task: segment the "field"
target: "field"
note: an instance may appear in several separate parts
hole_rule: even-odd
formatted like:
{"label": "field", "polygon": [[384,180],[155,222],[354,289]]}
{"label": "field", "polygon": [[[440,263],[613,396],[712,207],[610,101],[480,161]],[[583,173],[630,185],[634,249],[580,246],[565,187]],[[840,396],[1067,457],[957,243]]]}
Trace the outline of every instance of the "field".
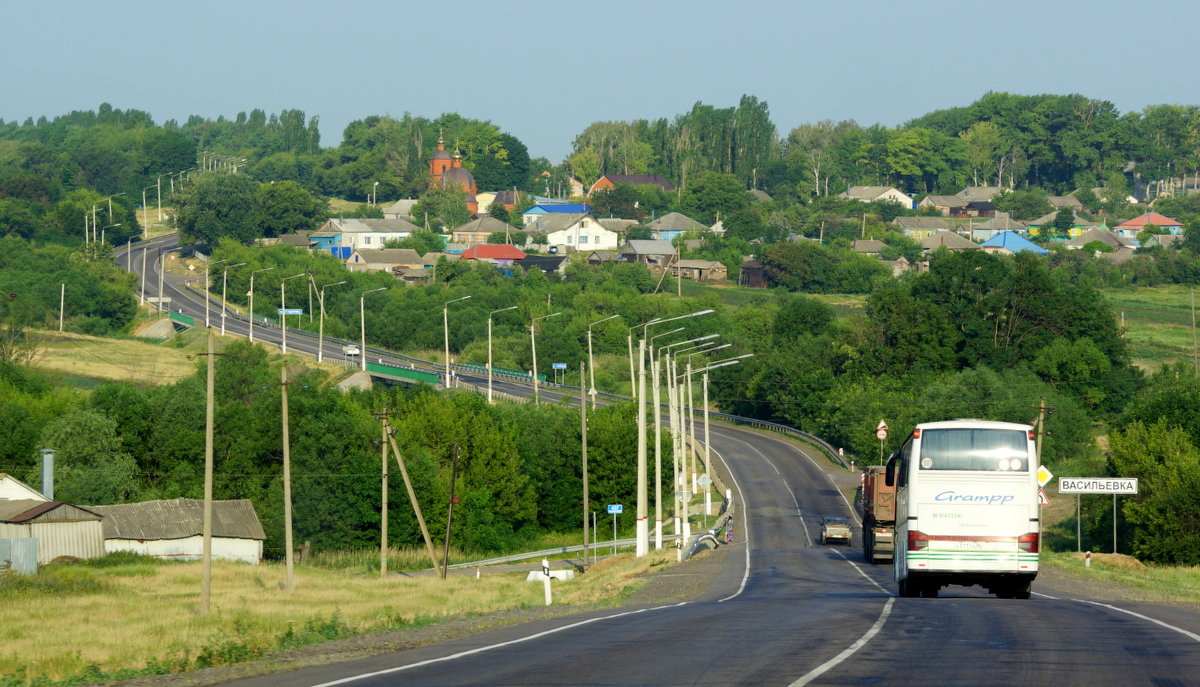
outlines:
{"label": "field", "polygon": [[[523,573],[451,575],[446,581],[430,576],[355,574],[342,569],[296,568],[294,593],[285,592],[283,564],[247,565],[221,562],[213,565],[211,614],[199,613],[200,563],[159,563],[131,555],[99,564],[58,564],[34,577],[0,577],[0,685],[21,684],[40,675],[55,681],[86,675],[90,682],[106,678],[172,672],[252,660],[279,650],[361,634],[410,628],[462,617],[544,605],[542,584],[527,582]],[[554,582],[554,606],[592,607],[616,604],[640,587],[651,573],[671,568],[674,551],[654,553],[641,559],[626,554],[601,561],[575,580]]]}
{"label": "field", "polygon": [[64,380],[74,386],[88,386],[86,380],[106,379],[153,385],[172,383],[193,373],[197,363],[188,359],[189,353],[199,351],[199,345],[183,349],[173,345],[163,345],[146,340],[102,338],[66,332],[41,332],[43,349],[35,364],[39,368],[51,370],[64,376]]}
{"label": "field", "polygon": [[1131,346],[1134,362],[1145,370],[1150,371],[1177,361],[1194,359],[1196,354],[1192,310],[1192,292],[1188,287],[1171,285],[1148,288],[1106,290],[1104,294],[1126,332],[1126,337]]}

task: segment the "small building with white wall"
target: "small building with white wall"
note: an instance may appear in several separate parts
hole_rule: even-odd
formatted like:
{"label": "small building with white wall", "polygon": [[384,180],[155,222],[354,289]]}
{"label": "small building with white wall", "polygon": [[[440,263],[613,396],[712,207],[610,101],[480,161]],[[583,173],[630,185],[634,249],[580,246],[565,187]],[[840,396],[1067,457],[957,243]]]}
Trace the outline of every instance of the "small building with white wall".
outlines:
{"label": "small building with white wall", "polygon": [[[158,558],[181,560],[198,560],[203,554],[203,500],[178,498],[129,504],[88,507],[104,517],[104,548],[106,552],[130,551]],[[213,501],[212,530],[212,557],[219,560],[229,560],[258,564],[262,558],[265,534],[251,501],[247,499]]]}

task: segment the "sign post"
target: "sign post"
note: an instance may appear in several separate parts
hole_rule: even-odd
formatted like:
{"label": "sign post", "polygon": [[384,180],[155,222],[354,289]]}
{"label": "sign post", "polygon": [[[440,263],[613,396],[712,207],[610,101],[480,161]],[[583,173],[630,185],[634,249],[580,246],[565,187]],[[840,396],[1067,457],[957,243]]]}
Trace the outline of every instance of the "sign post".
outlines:
{"label": "sign post", "polygon": [[613,527],[612,554],[616,556],[617,524],[618,515],[623,512],[623,504],[609,504],[607,507],[607,512],[612,515]]}
{"label": "sign post", "polygon": [[881,419],[878,424],[875,434],[880,442],[880,464],[883,464],[884,452],[884,442],[888,435],[888,431],[889,427],[883,419]]}
{"label": "sign post", "polygon": [[[1059,481],[1059,493],[1084,494],[1111,494],[1113,498],[1113,553],[1117,553],[1117,494],[1138,494],[1138,478],[1107,477],[1099,478],[1073,478],[1061,477]],[[1077,551],[1080,545],[1079,538],[1079,509],[1077,501]]]}

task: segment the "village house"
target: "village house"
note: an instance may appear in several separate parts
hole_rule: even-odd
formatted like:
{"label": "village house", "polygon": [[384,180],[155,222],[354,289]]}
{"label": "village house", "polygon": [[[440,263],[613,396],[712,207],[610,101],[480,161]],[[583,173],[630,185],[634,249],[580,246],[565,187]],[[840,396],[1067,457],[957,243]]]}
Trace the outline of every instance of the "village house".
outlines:
{"label": "village house", "polygon": [[727,279],[727,268],[720,261],[690,259],[674,261],[670,267],[672,276],[698,281],[722,281]]}
{"label": "village house", "polygon": [[895,203],[906,209],[914,208],[914,203],[912,197],[893,187],[887,186],[851,186],[841,195],[844,197],[865,202],[882,201]]}
{"label": "village house", "polygon": [[360,248],[373,249],[383,248],[388,241],[407,238],[420,229],[408,221],[400,219],[349,219],[338,218],[329,220],[309,236],[311,249],[329,253],[344,260],[350,256],[353,251]]}
{"label": "village house", "polygon": [[671,212],[650,222],[646,225],[651,231],[654,239],[668,241],[673,241],[685,232],[697,232],[706,231],[707,227],[701,223],[694,220],[687,216],[677,212]]}
{"label": "village house", "polygon": [[518,229],[490,215],[484,215],[452,230],[450,242],[471,245],[488,242],[488,238],[493,234],[504,234],[512,237],[514,241],[523,234]]}
{"label": "village house", "polygon": [[355,251],[344,262],[345,267],[351,272],[392,272],[397,268],[408,269],[425,267],[425,262],[415,250],[409,249],[382,249],[376,250],[360,249]]}
{"label": "village house", "polygon": [[589,197],[598,190],[610,189],[615,188],[617,184],[625,184],[635,186],[651,185],[660,187],[665,191],[674,191],[675,187],[662,177],[658,175],[625,175],[607,174],[600,177],[588,190]]}
{"label": "village house", "polygon": [[658,240],[628,240],[619,252],[619,260],[626,262],[635,262],[644,264],[650,267],[664,268],[676,259],[677,253],[674,247],[670,242]]}
{"label": "village house", "polygon": [[907,237],[917,241],[930,237],[939,232],[953,232],[955,226],[942,218],[924,217],[898,217],[893,220],[893,225]]}
{"label": "village house", "polygon": [[1179,235],[1183,233],[1182,222],[1155,212],[1148,212],[1119,224],[1112,230],[1123,236],[1130,235],[1135,237],[1148,226],[1152,225],[1172,235]]}

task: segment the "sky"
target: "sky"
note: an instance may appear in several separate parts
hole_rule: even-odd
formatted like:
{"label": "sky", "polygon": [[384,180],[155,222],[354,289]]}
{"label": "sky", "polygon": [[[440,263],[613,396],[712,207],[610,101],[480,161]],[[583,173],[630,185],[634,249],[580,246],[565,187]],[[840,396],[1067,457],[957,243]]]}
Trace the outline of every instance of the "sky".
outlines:
{"label": "sky", "polygon": [[299,109],[319,117],[323,146],[337,146],[348,123],[373,115],[435,117],[447,111],[490,122],[524,142],[532,156],[559,162],[570,153],[573,139],[592,122],[674,118],[698,102],[732,108],[745,93],[766,101],[781,137],[796,126],[828,119],[895,126],[933,110],[968,105],[988,92],[1082,94],[1111,102],[1123,113],[1156,104],[1200,104],[1200,80],[1194,70],[1200,14],[1196,0],[1159,0],[1150,13],[1129,2],[1053,0],[858,2],[609,0],[605,2],[438,0],[421,2],[370,0],[210,0],[183,2],[0,0],[0,119],[11,121],[96,109],[101,103],[149,112],[157,123],[193,116],[234,118],[241,111]]}

